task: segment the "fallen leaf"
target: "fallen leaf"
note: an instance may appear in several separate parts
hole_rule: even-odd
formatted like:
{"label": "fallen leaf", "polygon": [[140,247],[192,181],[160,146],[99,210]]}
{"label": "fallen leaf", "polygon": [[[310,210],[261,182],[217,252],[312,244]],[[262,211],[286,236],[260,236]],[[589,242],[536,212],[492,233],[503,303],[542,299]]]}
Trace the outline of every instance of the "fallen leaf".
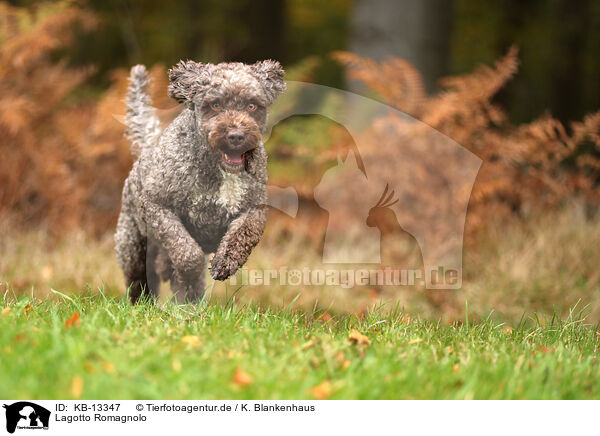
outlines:
{"label": "fallen leaf", "polygon": [[325,381],[318,385],[314,386],[311,390],[311,392],[314,397],[319,400],[324,400],[326,399],[330,396],[331,392],[331,385],[329,381],[325,379]]}
{"label": "fallen leaf", "polygon": [[105,361],[103,363],[103,368],[105,372],[109,373],[113,373],[115,369],[114,365],[111,362]]}
{"label": "fallen leaf", "polygon": [[71,386],[71,395],[75,398],[80,398],[83,392],[84,384],[83,379],[79,376],[75,376],[72,381]]}
{"label": "fallen leaf", "polygon": [[458,363],[457,363],[453,365],[453,372],[455,372],[456,373],[460,371],[460,368]]}
{"label": "fallen leaf", "polygon": [[80,316],[78,312],[77,311],[72,314],[72,316],[65,322],[64,326],[65,328],[76,327],[80,322]]}
{"label": "fallen leaf", "polygon": [[308,349],[314,346],[315,344],[315,342],[311,340],[308,341],[302,345],[301,349],[304,350]]}
{"label": "fallen leaf", "polygon": [[181,362],[177,359],[174,359],[172,362],[172,368],[174,372],[180,372],[182,368]]}
{"label": "fallen leaf", "polygon": [[28,315],[32,309],[33,309],[31,305],[26,305],[23,310],[26,315]]}
{"label": "fallen leaf", "polygon": [[408,342],[408,345],[411,345],[416,344],[422,342],[423,339],[421,338],[417,338],[415,339],[414,339]]}
{"label": "fallen leaf", "polygon": [[325,312],[320,316],[320,320],[325,323],[332,319],[332,317],[329,313]]}
{"label": "fallen leaf", "polygon": [[200,338],[197,336],[191,335],[187,335],[182,337],[181,342],[189,346],[193,347],[197,347],[201,342]]}
{"label": "fallen leaf", "polygon": [[6,315],[10,313],[10,307],[6,307],[1,311],[2,315]]}
{"label": "fallen leaf", "polygon": [[540,351],[544,353],[549,353],[554,351],[550,348],[546,346],[540,344],[539,347]]}
{"label": "fallen leaf", "polygon": [[364,335],[357,330],[356,329],[352,329],[349,336],[349,341],[358,345],[360,345],[364,344],[368,345],[372,342],[371,341],[368,337]]}
{"label": "fallen leaf", "polygon": [[239,368],[236,368],[235,372],[231,381],[235,384],[239,386],[245,387],[251,385],[254,381],[253,377],[251,375]]}

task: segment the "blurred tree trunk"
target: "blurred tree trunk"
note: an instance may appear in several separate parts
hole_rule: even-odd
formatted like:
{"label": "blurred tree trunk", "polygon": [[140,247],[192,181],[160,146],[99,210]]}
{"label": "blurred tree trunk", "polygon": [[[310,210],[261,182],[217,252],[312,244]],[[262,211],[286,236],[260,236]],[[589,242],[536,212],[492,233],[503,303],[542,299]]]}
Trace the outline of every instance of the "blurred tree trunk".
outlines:
{"label": "blurred tree trunk", "polygon": [[253,63],[260,60],[271,59],[282,61],[283,50],[284,2],[277,0],[256,0],[240,2],[235,9],[236,18],[247,33],[246,37],[238,41],[226,43],[223,48],[223,56],[225,60]]}
{"label": "blurred tree trunk", "polygon": [[354,53],[381,61],[389,57],[400,57],[412,63],[422,74],[428,92],[436,91],[436,80],[448,73],[453,4],[453,0],[355,0],[351,23],[350,40],[350,50]]}
{"label": "blurred tree trunk", "polygon": [[186,52],[196,59],[208,62],[236,61],[250,63],[270,58],[282,61],[284,40],[285,12],[285,2],[278,0],[239,0],[235,2],[206,2],[202,3],[195,0],[187,0],[186,5],[188,16],[188,23],[183,25],[187,30],[187,41]]}
{"label": "blurred tree trunk", "polygon": [[583,101],[583,85],[585,77],[584,69],[586,49],[586,40],[589,33],[590,11],[588,0],[571,1],[567,0],[558,0],[556,14],[557,18],[556,22],[561,23],[556,29],[559,35],[555,38],[557,45],[553,51],[553,56],[551,68],[554,69],[553,78],[550,94],[550,106],[554,115],[563,122],[573,121],[581,118],[585,113]]}

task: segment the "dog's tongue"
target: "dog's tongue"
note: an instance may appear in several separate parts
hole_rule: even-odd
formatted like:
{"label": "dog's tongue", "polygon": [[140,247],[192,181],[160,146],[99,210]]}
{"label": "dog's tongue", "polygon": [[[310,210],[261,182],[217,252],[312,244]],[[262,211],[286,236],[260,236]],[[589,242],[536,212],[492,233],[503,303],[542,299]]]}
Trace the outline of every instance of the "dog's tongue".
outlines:
{"label": "dog's tongue", "polygon": [[244,160],[243,159],[242,155],[238,155],[240,156],[228,156],[228,160],[233,163],[240,163]]}
{"label": "dog's tongue", "polygon": [[221,151],[222,154],[225,160],[230,163],[235,164],[239,164],[243,162],[244,158],[244,154],[236,155],[238,156],[228,154],[223,151]]}

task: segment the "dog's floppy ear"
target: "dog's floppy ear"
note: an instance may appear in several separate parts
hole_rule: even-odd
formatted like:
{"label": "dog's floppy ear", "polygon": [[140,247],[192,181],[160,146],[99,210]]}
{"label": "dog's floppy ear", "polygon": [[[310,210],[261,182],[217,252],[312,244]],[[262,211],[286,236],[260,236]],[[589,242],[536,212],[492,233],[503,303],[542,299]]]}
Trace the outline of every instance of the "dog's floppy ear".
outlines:
{"label": "dog's floppy ear", "polygon": [[284,71],[279,62],[271,60],[266,60],[255,63],[251,67],[254,74],[258,79],[264,89],[268,99],[268,103],[270,104],[276,99],[279,94],[283,93],[286,89],[286,85],[283,79]]}
{"label": "dog's floppy ear", "polygon": [[194,99],[203,89],[203,74],[206,69],[206,65],[189,60],[187,61],[181,61],[168,71],[170,83],[168,87],[168,95],[176,100],[180,103],[184,103],[188,104],[192,103]]}

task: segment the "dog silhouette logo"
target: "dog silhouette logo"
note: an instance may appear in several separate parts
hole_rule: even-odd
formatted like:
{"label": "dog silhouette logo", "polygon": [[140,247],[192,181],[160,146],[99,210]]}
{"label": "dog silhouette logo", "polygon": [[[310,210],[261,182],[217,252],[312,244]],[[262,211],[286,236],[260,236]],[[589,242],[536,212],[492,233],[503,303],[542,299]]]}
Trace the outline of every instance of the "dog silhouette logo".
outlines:
{"label": "dog silhouette logo", "polygon": [[21,401],[8,405],[2,405],[6,410],[6,428],[9,433],[14,433],[16,429],[42,429],[47,430],[49,426],[49,421],[51,412],[47,409],[32,402]]}
{"label": "dog silhouette logo", "polygon": [[[434,129],[426,123],[384,103],[349,92],[312,83],[286,81],[287,91],[278,98],[271,107],[262,137],[263,142],[267,142],[275,125],[293,116],[320,116],[344,128],[351,140],[333,147],[315,161],[314,172],[300,184],[303,194],[301,203],[295,186],[282,187],[269,185],[265,204],[299,220],[312,219],[318,214],[324,219],[314,221],[324,225],[324,237],[317,244],[321,255],[321,263],[348,268],[351,264],[414,272],[423,278],[426,289],[460,289],[462,285],[463,239],[468,206],[475,180],[483,161],[453,139]],[[307,235],[312,241],[320,229],[315,229],[311,222]],[[332,158],[337,154],[337,166]]]}

